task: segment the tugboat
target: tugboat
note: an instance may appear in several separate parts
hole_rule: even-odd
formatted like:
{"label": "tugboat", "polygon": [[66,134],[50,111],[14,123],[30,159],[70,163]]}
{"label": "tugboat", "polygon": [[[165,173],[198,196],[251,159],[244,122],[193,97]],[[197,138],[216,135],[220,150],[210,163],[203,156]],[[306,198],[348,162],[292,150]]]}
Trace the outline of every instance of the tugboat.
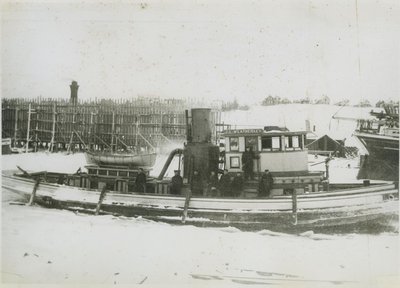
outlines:
{"label": "tugboat", "polygon": [[361,160],[360,170],[358,176],[359,179],[371,179],[378,180],[399,181],[399,104],[392,104],[390,105],[385,105],[382,113],[370,112],[376,118],[372,120],[358,120],[357,129],[353,135],[358,138],[365,147],[369,154],[364,155]]}
{"label": "tugboat", "polygon": [[[87,166],[88,173],[63,174],[48,172],[28,172],[21,169],[22,173],[10,175],[3,172],[2,179],[2,188],[25,196],[30,203],[35,202],[46,207],[67,209],[78,212],[134,216],[140,216],[152,220],[210,226],[234,226],[245,229],[267,229],[292,232],[323,229],[327,228],[334,232],[346,227],[354,227],[359,230],[360,225],[372,226],[380,225],[387,226],[390,222],[398,220],[398,186],[392,183],[376,184],[363,182],[359,184],[342,184],[339,188],[329,184],[329,173],[308,171],[307,150],[304,145],[306,132],[292,132],[285,129],[279,130],[266,127],[258,129],[228,130],[223,133],[225,141],[225,150],[222,157],[218,146],[211,142],[212,128],[210,119],[211,109],[193,109],[186,112],[187,124],[187,143],[183,149],[176,149],[172,151],[158,177],[150,177],[148,169],[143,172],[148,176],[144,191],[139,193],[134,183],[139,172],[137,168]],[[208,180],[211,174],[224,170],[224,174],[231,178],[243,176],[243,154],[246,148],[252,148],[254,154],[253,165],[255,178],[243,182],[238,193],[229,193],[239,187],[232,180],[218,186],[218,190],[227,190],[227,194],[208,190]],[[171,194],[171,179],[163,177],[176,156],[179,160],[176,174],[182,173],[183,185],[177,194]],[[270,170],[273,182],[268,195],[259,194],[259,176],[266,170]]]}

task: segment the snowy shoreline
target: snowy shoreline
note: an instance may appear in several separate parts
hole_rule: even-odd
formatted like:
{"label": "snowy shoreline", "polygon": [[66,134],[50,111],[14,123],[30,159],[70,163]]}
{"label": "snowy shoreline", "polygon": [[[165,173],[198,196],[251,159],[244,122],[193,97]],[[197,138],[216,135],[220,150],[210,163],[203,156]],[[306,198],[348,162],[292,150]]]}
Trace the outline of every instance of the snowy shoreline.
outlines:
{"label": "snowy shoreline", "polygon": [[200,228],[192,226],[177,226],[135,218],[104,216],[94,216],[34,206],[9,205],[10,201],[15,200],[11,194],[2,198],[2,280],[7,283],[30,284],[124,284],[139,284],[145,279],[147,285],[233,285],[276,283],[285,285],[293,283],[307,287],[335,286],[334,282],[359,287],[377,287],[364,285],[378,282],[383,277],[392,277],[398,275],[398,233],[385,233],[377,235],[326,235],[309,232],[299,235],[276,233],[266,230],[255,232],[243,232],[235,228]]}

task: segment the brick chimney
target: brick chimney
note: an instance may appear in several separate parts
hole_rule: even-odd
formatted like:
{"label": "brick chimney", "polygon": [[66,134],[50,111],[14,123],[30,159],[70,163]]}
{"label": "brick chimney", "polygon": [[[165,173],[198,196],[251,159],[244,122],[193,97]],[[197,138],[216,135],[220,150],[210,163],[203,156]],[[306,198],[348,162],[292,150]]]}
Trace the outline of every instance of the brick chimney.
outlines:
{"label": "brick chimney", "polygon": [[71,94],[70,99],[70,103],[74,105],[77,105],[78,95],[78,90],[79,86],[77,82],[78,81],[72,81],[71,86],[70,84]]}

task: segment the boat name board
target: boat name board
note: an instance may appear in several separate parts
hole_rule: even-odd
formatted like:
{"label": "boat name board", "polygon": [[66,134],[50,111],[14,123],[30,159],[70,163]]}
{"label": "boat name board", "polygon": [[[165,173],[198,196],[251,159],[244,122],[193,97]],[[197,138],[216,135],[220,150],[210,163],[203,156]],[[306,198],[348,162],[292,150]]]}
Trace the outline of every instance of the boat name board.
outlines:
{"label": "boat name board", "polygon": [[262,129],[238,129],[234,130],[228,130],[224,131],[224,133],[229,134],[248,134],[252,133],[253,134],[257,133],[262,133],[265,131]]}

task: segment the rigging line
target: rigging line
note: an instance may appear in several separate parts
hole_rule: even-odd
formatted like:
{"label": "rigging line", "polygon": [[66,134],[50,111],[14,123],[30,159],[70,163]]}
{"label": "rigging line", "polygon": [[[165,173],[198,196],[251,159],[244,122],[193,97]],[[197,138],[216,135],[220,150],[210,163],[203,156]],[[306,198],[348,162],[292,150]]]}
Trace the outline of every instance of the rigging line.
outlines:
{"label": "rigging line", "polygon": [[335,119],[336,114],[342,109],[346,106],[342,106],[334,113],[329,121],[329,125],[328,130],[331,131],[331,123],[332,119]]}

